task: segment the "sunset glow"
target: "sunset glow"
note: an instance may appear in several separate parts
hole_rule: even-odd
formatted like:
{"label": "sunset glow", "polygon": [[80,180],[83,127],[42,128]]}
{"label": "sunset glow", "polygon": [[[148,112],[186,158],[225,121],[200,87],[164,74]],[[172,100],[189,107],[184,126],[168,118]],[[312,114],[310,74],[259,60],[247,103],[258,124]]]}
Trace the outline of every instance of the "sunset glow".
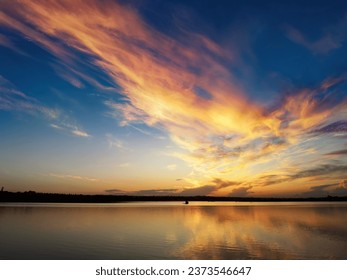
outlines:
{"label": "sunset glow", "polygon": [[0,131],[0,185],[11,191],[33,190],[43,192],[154,195],[272,196],[299,197],[347,195],[347,67],[347,5],[326,8],[324,4],[280,3],[264,2],[261,7],[252,2],[211,1],[208,5],[195,1],[177,1],[17,0],[0,2]]}

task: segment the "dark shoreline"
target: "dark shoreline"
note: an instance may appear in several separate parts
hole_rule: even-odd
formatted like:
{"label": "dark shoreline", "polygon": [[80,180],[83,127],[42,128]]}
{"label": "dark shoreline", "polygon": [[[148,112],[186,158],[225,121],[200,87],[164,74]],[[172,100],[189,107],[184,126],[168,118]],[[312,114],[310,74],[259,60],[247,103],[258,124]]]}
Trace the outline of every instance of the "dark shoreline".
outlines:
{"label": "dark shoreline", "polygon": [[347,196],[342,197],[332,196],[320,197],[298,198],[256,197],[223,197],[201,196],[142,196],[120,195],[96,195],[74,194],[44,193],[40,193],[31,191],[21,192],[14,192],[2,191],[0,194],[0,202],[9,202],[56,203],[106,203],[129,202],[164,201],[207,201],[254,202],[322,202],[347,201]]}

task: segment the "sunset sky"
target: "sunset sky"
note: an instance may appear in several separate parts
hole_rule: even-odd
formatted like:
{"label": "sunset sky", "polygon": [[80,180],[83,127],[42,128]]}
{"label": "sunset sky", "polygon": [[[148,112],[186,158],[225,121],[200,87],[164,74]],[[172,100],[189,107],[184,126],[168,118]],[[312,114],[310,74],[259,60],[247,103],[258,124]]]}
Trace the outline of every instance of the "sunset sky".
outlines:
{"label": "sunset sky", "polygon": [[310,196],[347,195],[347,1],[214,1],[121,0],[0,0],[0,185],[9,191],[27,191],[70,193],[157,195],[274,196]]}

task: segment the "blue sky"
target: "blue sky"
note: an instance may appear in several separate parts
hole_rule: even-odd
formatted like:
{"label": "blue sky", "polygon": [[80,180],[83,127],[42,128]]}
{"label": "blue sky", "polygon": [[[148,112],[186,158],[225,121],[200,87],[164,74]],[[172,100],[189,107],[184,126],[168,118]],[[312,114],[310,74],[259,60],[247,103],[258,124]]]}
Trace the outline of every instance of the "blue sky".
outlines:
{"label": "blue sky", "polygon": [[266,1],[166,1],[33,1],[20,0],[0,2],[0,132],[0,184],[13,191],[33,190],[47,192],[90,193],[239,195],[244,196],[309,196],[346,195],[347,105],[346,101],[347,25],[347,4],[337,1],[324,2]]}

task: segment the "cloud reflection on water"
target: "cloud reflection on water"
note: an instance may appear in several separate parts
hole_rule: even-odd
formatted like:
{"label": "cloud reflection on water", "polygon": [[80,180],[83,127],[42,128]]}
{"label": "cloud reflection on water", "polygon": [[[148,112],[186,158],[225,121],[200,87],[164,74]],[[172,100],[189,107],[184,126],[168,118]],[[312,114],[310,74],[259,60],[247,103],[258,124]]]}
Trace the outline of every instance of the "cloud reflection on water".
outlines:
{"label": "cloud reflection on water", "polygon": [[0,205],[0,223],[5,226],[0,228],[0,259],[170,259],[347,259],[347,223],[347,207],[346,203],[326,204],[291,203],[285,204],[248,203],[250,204],[234,203],[217,204],[211,203],[192,203],[187,206],[174,203],[130,203],[115,205],[54,205],[17,207]]}

